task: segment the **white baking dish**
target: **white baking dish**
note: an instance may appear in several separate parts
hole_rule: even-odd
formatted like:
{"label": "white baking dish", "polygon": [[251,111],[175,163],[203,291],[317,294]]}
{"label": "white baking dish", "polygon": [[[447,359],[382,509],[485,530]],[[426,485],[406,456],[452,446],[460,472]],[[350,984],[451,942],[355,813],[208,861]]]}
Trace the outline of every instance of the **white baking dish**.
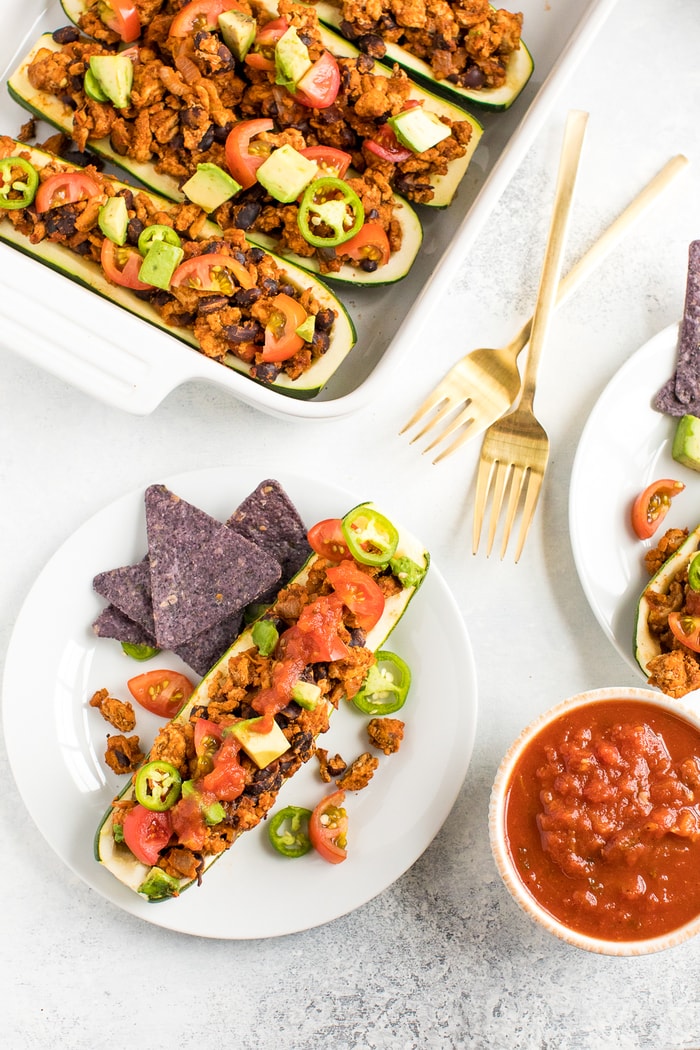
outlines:
{"label": "white baking dish", "polygon": [[[410,342],[419,338],[431,313],[544,122],[565,79],[579,61],[615,4],[615,0],[568,0],[564,3],[545,4],[540,0],[523,0],[509,6],[524,13],[523,36],[535,60],[535,73],[519,100],[506,112],[472,111],[484,126],[484,134],[457,197],[448,211],[419,208],[425,231],[424,245],[409,275],[397,285],[376,288],[337,290],[357,326],[357,345],[322,392],[313,401],[301,401],[263,387],[192,350],[175,339],[5,245],[0,243],[0,344],[100,400],[135,414],[149,414],[173,389],[190,380],[210,382],[231,392],[235,397],[266,412],[287,417],[318,419],[346,416],[369,402]],[[3,82],[38,35],[66,23],[59,0],[3,0],[4,23],[14,29],[0,40],[0,76]],[[28,116],[2,88],[0,96],[0,133],[16,135]]]}

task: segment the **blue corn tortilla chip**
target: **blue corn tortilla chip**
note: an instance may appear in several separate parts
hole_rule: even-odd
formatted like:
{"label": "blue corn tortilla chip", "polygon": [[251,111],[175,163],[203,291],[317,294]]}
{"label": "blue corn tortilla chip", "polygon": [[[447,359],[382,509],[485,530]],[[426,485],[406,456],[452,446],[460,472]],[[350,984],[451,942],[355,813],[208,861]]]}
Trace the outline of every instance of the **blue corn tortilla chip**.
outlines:
{"label": "blue corn tortilla chip", "polygon": [[159,647],[173,650],[234,613],[266,592],[279,581],[281,573],[280,562],[266,551],[161,485],[152,485],[145,492],[146,524],[156,642]]}
{"label": "blue corn tortilla chip", "polygon": [[[125,566],[100,573],[93,578],[93,587],[96,592],[133,622],[139,625],[153,638],[155,637],[155,626],[153,612],[149,561],[147,555],[142,561],[134,565]],[[126,642],[132,639],[119,639]]]}
{"label": "blue corn tortilla chip", "polygon": [[93,623],[92,628],[94,632],[98,637],[114,639],[120,642],[136,645],[148,645],[156,648],[155,638],[140,624],[133,621],[114,605],[108,605],[99,615]]}
{"label": "blue corn tortilla chip", "polygon": [[654,397],[653,405],[656,409],[669,415],[679,417],[686,414],[700,415],[700,239],[691,243],[689,247],[687,280],[683,318],[680,326],[675,373]]}
{"label": "blue corn tortilla chip", "polygon": [[307,529],[296,508],[279,482],[273,479],[267,479],[259,484],[253,492],[243,500],[226,522],[229,528],[266,550],[280,561],[282,569],[282,583],[286,582],[297,573],[312,552],[307,540]]}

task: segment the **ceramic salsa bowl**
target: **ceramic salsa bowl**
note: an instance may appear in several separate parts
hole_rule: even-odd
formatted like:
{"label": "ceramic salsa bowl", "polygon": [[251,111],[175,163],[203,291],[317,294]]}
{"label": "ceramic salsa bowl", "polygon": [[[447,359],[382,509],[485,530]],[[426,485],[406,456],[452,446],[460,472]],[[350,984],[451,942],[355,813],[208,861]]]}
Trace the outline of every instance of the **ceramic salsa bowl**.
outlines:
{"label": "ceramic salsa bowl", "polygon": [[499,768],[492,791],[489,818],[491,847],[500,875],[517,903],[537,923],[567,943],[592,952],[620,956],[644,955],[676,945],[700,932],[700,717],[664,695],[642,688],[614,687],[585,692],[562,702],[530,724],[509,749]]}

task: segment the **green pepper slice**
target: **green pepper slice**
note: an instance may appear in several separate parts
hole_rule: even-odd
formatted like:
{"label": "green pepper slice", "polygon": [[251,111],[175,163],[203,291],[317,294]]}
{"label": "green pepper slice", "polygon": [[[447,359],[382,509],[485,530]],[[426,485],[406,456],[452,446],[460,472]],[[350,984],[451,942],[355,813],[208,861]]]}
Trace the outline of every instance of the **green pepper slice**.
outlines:
{"label": "green pepper slice", "polygon": [[377,651],[376,662],[370,669],[363,685],[353,699],[353,703],[361,712],[374,716],[380,716],[392,713],[402,708],[406,700],[411,681],[411,672],[405,661],[390,651]]}
{"label": "green pepper slice", "polygon": [[361,505],[348,513],[342,520],[341,528],[350,552],[357,561],[367,565],[380,566],[389,563],[395,552],[398,544],[398,530],[384,515],[367,505]]}
{"label": "green pepper slice", "polygon": [[268,836],[272,845],[278,852],[287,857],[294,858],[305,855],[312,848],[308,830],[311,811],[303,807],[287,806],[273,816],[268,825]]}
{"label": "green pepper slice", "polygon": [[180,797],[182,780],[178,770],[171,764],[161,760],[156,760],[146,764],[138,770],[134,782],[134,788],[137,801],[147,809],[158,812],[162,812],[171,808]]}
{"label": "green pepper slice", "polygon": [[181,239],[175,230],[164,224],[152,224],[144,228],[140,234],[138,240],[138,249],[141,254],[145,256],[154,241],[163,241],[176,247],[181,247]]}
{"label": "green pepper slice", "polygon": [[252,628],[252,639],[262,656],[268,656],[273,652],[277,645],[279,638],[279,633],[274,623],[270,620],[261,619],[255,622]]}
{"label": "green pepper slice", "polygon": [[159,654],[161,650],[146,643],[134,643],[124,642],[120,644],[123,652],[128,656],[139,661],[145,661]]}
{"label": "green pepper slice", "polygon": [[27,207],[33,202],[39,183],[39,174],[35,167],[27,161],[20,157],[0,158],[0,208],[7,210],[15,210]]}
{"label": "green pepper slice", "polygon": [[315,180],[307,187],[300,202],[297,220],[300,231],[307,242],[318,247],[333,247],[341,244],[353,237],[364,224],[364,210],[361,200],[351,187],[343,180],[333,177],[322,177]]}

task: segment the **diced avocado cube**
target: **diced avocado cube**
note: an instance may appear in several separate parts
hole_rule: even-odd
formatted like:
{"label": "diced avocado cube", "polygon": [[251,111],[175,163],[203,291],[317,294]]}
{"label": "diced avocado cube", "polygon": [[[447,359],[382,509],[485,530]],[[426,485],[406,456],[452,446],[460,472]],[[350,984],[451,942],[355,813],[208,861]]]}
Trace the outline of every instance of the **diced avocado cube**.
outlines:
{"label": "diced avocado cube", "polygon": [[679,419],[672,446],[672,456],[674,460],[693,470],[700,471],[700,418],[690,414],[686,414]]}
{"label": "diced avocado cube", "polygon": [[299,327],[296,330],[296,334],[301,338],[308,342],[312,342],[315,331],[315,317],[313,314],[309,314]]}
{"label": "diced avocado cube", "polygon": [[272,728],[264,732],[259,729],[264,720],[262,716],[237,722],[226,728],[225,733],[234,736],[238,741],[243,749],[259,768],[264,768],[283,754],[289,749],[290,745],[279,725],[273,721]]}
{"label": "diced avocado cube", "polygon": [[287,143],[272,152],[257,170],[257,180],[271,196],[282,203],[290,203],[296,200],[318,173],[318,168],[315,162],[304,156]]}
{"label": "diced avocado cube", "polygon": [[125,108],[129,105],[131,90],[133,82],[133,64],[129,56],[118,55],[94,55],[90,57],[89,68],[102,91],[116,108]]}
{"label": "diced avocado cube", "polygon": [[182,187],[182,191],[191,201],[199,206],[208,213],[213,211],[241,190],[241,185],[219,166],[212,163],[197,164],[197,170]]}
{"label": "diced avocado cube", "polygon": [[180,884],[178,880],[160,868],[154,866],[138,888],[138,892],[145,895],[151,901],[158,901],[180,895]]}
{"label": "diced avocado cube", "polygon": [[92,70],[88,67],[85,73],[83,81],[83,89],[86,96],[93,101],[102,102],[106,102],[110,101],[107,95],[103,90],[100,85]]}
{"label": "diced avocado cube", "polygon": [[303,708],[307,710],[314,710],[320,700],[321,692],[320,688],[316,683],[300,680],[295,683],[292,689],[292,698]]}
{"label": "diced avocado cube", "polygon": [[450,128],[445,124],[434,114],[424,110],[422,106],[416,106],[389,118],[387,122],[394,132],[399,142],[407,148],[416,153],[421,153],[432,148],[451,134]]}
{"label": "diced avocado cube", "polygon": [[241,63],[253,43],[257,30],[257,24],[255,18],[245,12],[235,9],[221,13],[218,17],[218,23],[224,42],[236,59]]}
{"label": "diced avocado cube", "polygon": [[103,234],[114,243],[121,246],[125,244],[129,220],[126,199],[122,196],[115,196],[109,198],[101,208],[98,214],[98,224]]}
{"label": "diced avocado cube", "polygon": [[167,291],[174,272],[184,256],[184,252],[181,247],[162,240],[153,240],[140,267],[138,276],[141,281]]}
{"label": "diced avocado cube", "polygon": [[282,85],[296,85],[306,72],[310,69],[312,64],[307,47],[299,37],[295,26],[290,26],[276,43],[275,50],[276,82]]}

